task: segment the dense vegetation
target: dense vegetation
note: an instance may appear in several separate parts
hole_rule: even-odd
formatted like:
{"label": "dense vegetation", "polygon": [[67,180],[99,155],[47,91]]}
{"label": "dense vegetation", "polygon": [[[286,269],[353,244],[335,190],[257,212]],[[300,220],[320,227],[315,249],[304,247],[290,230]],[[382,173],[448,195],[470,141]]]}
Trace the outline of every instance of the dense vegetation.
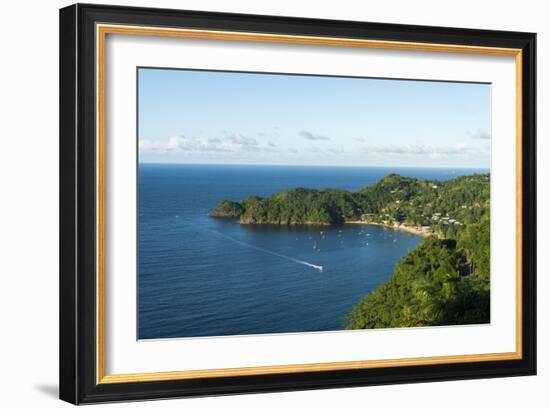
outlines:
{"label": "dense vegetation", "polygon": [[240,217],[244,210],[242,206],[238,203],[228,200],[224,200],[219,203],[217,207],[209,213],[209,216],[216,217],[223,217],[236,218]]}
{"label": "dense vegetation", "polygon": [[441,235],[453,235],[465,225],[478,221],[489,210],[489,176],[480,174],[460,177],[444,182],[421,180],[390,174],[374,184],[356,192],[351,192],[335,189],[314,189],[298,188],[278,193],[266,198],[251,196],[238,203],[224,199],[210,214],[212,216],[237,217],[242,224],[337,224],[356,221],[362,221],[390,225],[399,224],[430,227]]}
{"label": "dense vegetation", "polygon": [[354,307],[348,317],[347,329],[412,327],[421,326],[488,323],[490,316],[489,243],[489,219],[487,214],[481,223],[468,226],[459,235],[457,239],[441,239],[434,236],[429,237],[399,261],[390,280],[362,299]]}
{"label": "dense vegetation", "polygon": [[238,202],[223,200],[209,215],[238,218],[241,224],[336,224],[350,222],[363,222],[394,226],[411,226],[430,235],[422,243],[399,261],[391,278],[357,303],[347,317],[348,329],[402,327],[483,323],[489,322],[490,306],[490,239],[489,234],[490,182],[489,175],[481,174],[459,177],[445,182],[422,180],[391,174],[374,184],[356,192],[333,189],[320,190],[299,188],[275,194],[267,198],[252,196]]}

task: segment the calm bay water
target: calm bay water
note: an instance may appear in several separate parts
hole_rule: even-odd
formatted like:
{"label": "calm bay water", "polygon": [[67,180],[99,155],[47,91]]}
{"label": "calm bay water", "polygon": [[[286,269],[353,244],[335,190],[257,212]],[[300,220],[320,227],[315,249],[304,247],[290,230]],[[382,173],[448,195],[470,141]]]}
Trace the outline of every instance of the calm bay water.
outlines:
{"label": "calm bay water", "polygon": [[470,169],[441,169],[321,167],[139,164],[138,322],[140,339],[337,330],[344,329],[345,316],[356,302],[390,277],[397,261],[421,241],[420,237],[408,233],[372,226],[352,225],[328,227],[296,226],[241,226],[233,220],[222,220],[208,217],[207,213],[222,199],[240,200],[250,195],[267,196],[282,190],[298,187],[358,190],[393,172],[418,178],[445,180],[477,171]]}

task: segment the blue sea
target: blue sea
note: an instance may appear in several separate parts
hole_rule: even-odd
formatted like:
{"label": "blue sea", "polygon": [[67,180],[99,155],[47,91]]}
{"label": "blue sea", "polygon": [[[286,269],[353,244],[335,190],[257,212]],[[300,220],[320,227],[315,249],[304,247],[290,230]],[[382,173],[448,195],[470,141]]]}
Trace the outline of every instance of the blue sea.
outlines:
{"label": "blue sea", "polygon": [[206,215],[223,199],[240,200],[250,195],[267,196],[280,191],[297,187],[357,190],[375,182],[390,173],[426,179],[446,180],[461,175],[488,171],[483,169],[445,169],[271,166],[206,165],[139,164],[138,321],[139,339],[302,332],[307,331],[342,330],[345,325],[345,317],[355,303],[389,278],[397,261],[422,240],[419,236],[375,226],[356,225],[334,226],[243,226],[234,221],[212,218]]}

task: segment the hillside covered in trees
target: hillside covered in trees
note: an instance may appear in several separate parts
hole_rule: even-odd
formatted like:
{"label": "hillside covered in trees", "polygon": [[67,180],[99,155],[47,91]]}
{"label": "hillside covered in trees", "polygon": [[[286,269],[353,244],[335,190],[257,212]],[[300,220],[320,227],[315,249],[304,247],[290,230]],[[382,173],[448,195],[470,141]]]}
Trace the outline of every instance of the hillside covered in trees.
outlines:
{"label": "hillside covered in trees", "polygon": [[238,218],[240,223],[247,224],[339,224],[349,222],[368,222],[392,226],[397,223],[409,226],[426,227],[444,235],[446,230],[451,230],[451,235],[462,226],[478,221],[489,210],[489,174],[479,174],[460,177],[443,182],[414,179],[391,173],[374,184],[355,192],[351,192],[337,189],[314,189],[298,188],[278,193],[266,198],[251,196],[238,202],[224,200],[208,215],[216,217],[229,217]]}
{"label": "hillside covered in trees", "polygon": [[480,222],[468,225],[455,238],[443,239],[432,236],[428,237],[417,247],[399,261],[390,280],[379,287],[372,293],[366,296],[355,305],[347,318],[347,329],[388,328],[487,323],[490,321],[490,257],[489,214],[487,213]]}
{"label": "hillside covered in trees", "polygon": [[391,173],[374,184],[355,192],[333,189],[320,190],[299,188],[275,194],[267,198],[251,196],[239,202],[224,200],[209,215],[216,217],[232,217],[244,224],[320,224],[369,223],[395,227],[405,226],[416,229],[429,235],[422,243],[399,261],[390,279],[358,302],[346,318],[347,329],[412,327],[423,326],[488,323],[490,318],[490,180],[489,174],[463,176],[443,182],[414,179]]}

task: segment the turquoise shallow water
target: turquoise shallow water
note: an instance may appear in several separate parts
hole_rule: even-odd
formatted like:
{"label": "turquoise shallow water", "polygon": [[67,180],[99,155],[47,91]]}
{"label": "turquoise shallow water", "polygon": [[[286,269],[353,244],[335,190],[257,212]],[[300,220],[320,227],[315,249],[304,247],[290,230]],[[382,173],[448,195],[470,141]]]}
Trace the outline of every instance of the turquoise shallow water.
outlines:
{"label": "turquoise shallow water", "polygon": [[420,237],[404,232],[364,225],[326,226],[243,226],[234,221],[211,218],[206,215],[221,199],[239,200],[249,195],[265,196],[293,187],[359,189],[393,172],[425,179],[445,180],[459,175],[484,171],[466,169],[360,168],[206,165],[163,165],[141,164],[139,168],[138,323],[140,339],[336,330],[343,329],[346,315],[355,302],[389,278],[397,261],[420,242]]}

